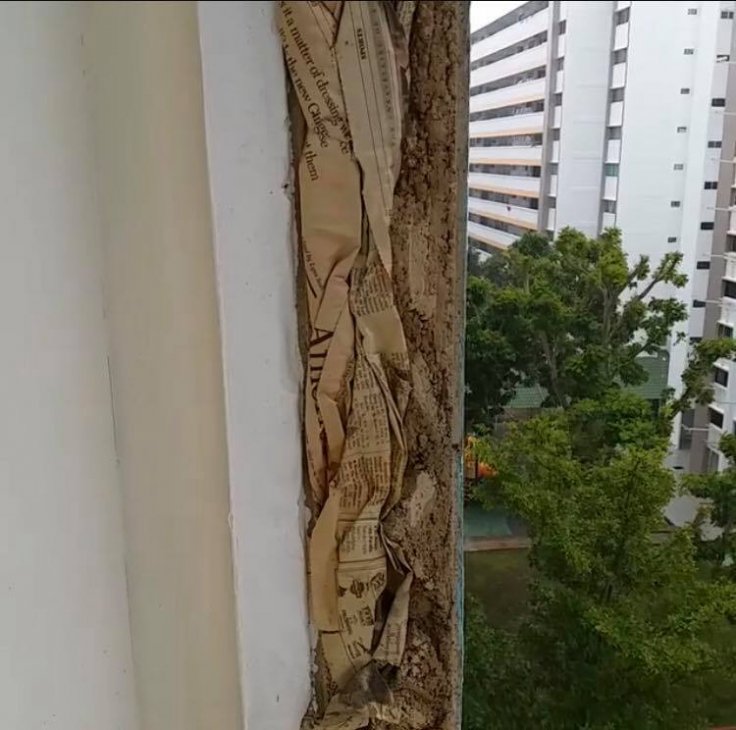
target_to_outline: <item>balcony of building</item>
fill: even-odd
[[[548,50],[548,45],[546,42],[486,66],[471,71],[470,78],[470,84],[471,88],[521,73],[532,69],[546,66]]]
[[[605,176],[604,179],[603,194],[603,198],[609,200],[617,200],[618,177],[614,176]]]
[[[721,299],[720,308],[719,321],[728,326],[736,329],[736,300],[725,296]]]
[[[517,114],[486,120],[481,120],[470,122],[469,129],[469,138],[533,134],[540,134],[543,130],[544,116],[543,111],[523,114]]]
[[[725,263],[724,278],[728,279],[732,281],[736,281],[736,252],[727,252],[725,255]]]
[[[492,228],[469,220],[468,225],[468,237],[476,240],[490,247],[498,249],[506,249],[519,238],[517,235],[512,234]]]
[[[611,139],[607,141],[606,162],[611,163],[616,163],[620,162],[621,148],[621,139]]]
[[[469,162],[480,164],[519,165],[530,166],[541,166],[542,158],[542,145],[536,146],[478,146],[469,148]]]
[[[616,127],[622,125],[623,121],[623,101],[615,101],[610,104],[608,125]]]
[[[538,226],[538,210],[529,208],[470,197],[468,199],[468,211],[501,222],[529,230],[536,230]]]
[[[524,41],[547,30],[549,23],[549,7],[505,28],[482,40],[475,43],[471,46],[470,56],[471,62],[481,59],[486,56]]]
[[[486,190],[508,195],[538,198],[540,191],[540,178],[517,175],[492,174],[479,172],[471,172],[468,176],[468,188],[473,189]]]
[[[521,82],[496,90],[475,95],[470,97],[470,112],[489,110],[544,99],[546,87],[546,78],[542,78],[529,81]]]
[[[616,25],[614,37],[614,50],[619,50],[628,46],[629,30],[629,22]]]
[[[626,78],[626,62],[614,64],[612,69],[611,88],[619,88],[625,86]]]

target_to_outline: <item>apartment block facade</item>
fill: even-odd
[[[613,225],[622,230],[625,248],[632,258],[644,254],[657,262],[666,252],[681,251],[689,283],[678,295],[691,305],[684,339],[671,341],[667,382],[677,389],[690,344],[717,326],[723,276],[709,284],[720,269],[713,255],[726,248],[726,228],[717,209],[730,206],[734,150],[728,134],[733,50],[734,2],[667,2],[652,0],[581,2],[532,0],[473,33],[471,38],[469,216],[469,244],[488,251],[505,248],[527,230],[554,233],[570,225],[592,236]],[[698,430],[697,414],[685,424],[686,436],[679,439],[680,423],[673,438],[673,467],[689,468],[703,456],[695,457]]]

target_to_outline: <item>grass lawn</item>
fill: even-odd
[[[528,600],[528,586],[530,575],[530,570],[527,560],[528,550],[500,550],[496,551],[465,552],[465,592],[475,596],[482,604],[492,626],[500,628],[509,626],[523,614]]]

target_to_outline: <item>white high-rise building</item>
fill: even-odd
[[[588,2],[532,0],[471,34],[469,218],[469,244],[488,250],[505,248],[527,230],[554,233],[570,225],[591,236],[612,225],[622,229],[625,248],[633,258],[644,253],[655,263],[667,252],[680,251],[690,283],[677,294],[691,305],[686,335],[692,340],[703,337],[714,236],[718,235],[717,198],[721,186],[733,184],[733,143],[724,151],[728,81],[733,69],[734,1],[666,2],[651,0]],[[673,388],[678,386],[688,349],[688,339],[671,346],[668,379]],[[687,466],[691,460],[685,448],[673,460],[676,466]]]

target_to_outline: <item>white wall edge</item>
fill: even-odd
[[[199,2],[198,6],[207,146],[213,218],[213,231],[223,353],[234,565],[240,664],[245,723],[247,730],[286,730],[298,727],[310,697],[310,648],[306,595],[302,498],[300,402],[301,367],[297,346],[295,269],[292,241],[293,207],[286,188],[290,175],[290,147],[283,63],[275,22],[275,2]]]

